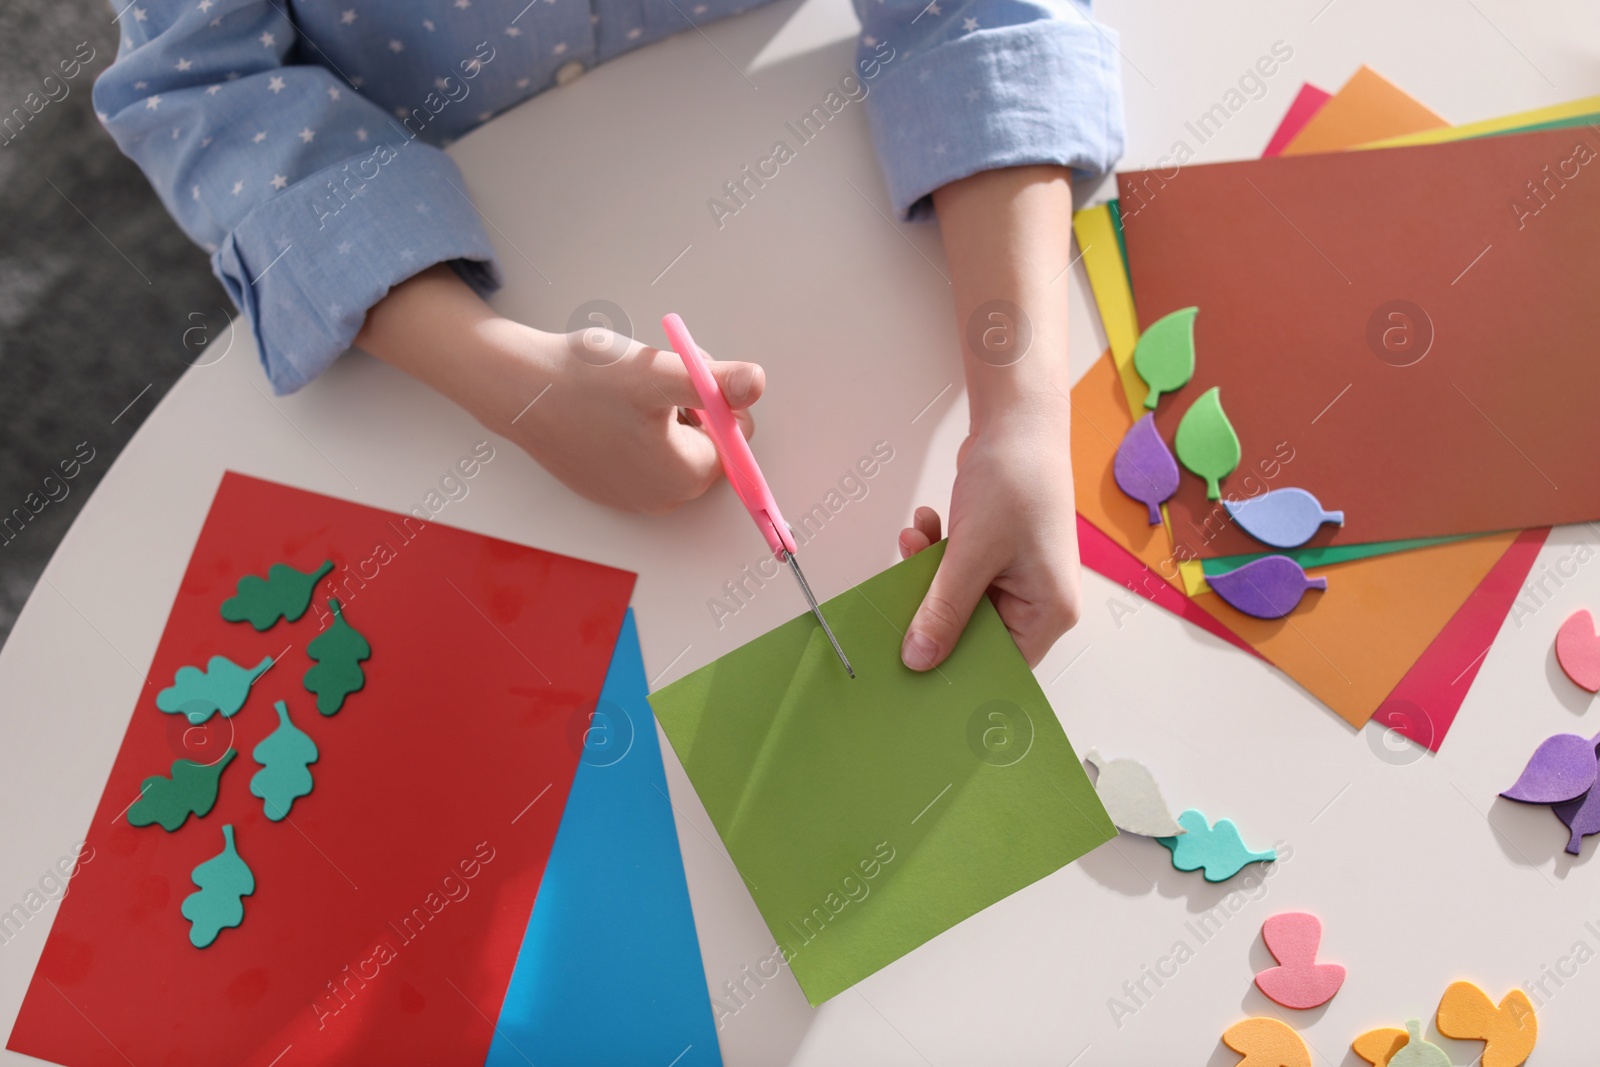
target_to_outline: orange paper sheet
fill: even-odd
[[[1307,123],[1281,153],[1286,156],[1345,150],[1358,144],[1447,127],[1446,121],[1369,68],[1363,66]]]
[[[1363,726],[1507,549],[1517,534],[1511,532],[1318,568],[1315,573],[1328,577],[1328,591],[1310,594],[1292,614],[1279,620],[1260,620],[1236,611],[1212,593],[1193,600],[1353,726]],[[1078,512],[1179,589],[1164,527],[1149,525],[1146,507],[1125,495],[1115,483],[1111,469],[1117,444],[1133,423],[1110,355],[1097,361],[1073,389],[1072,455]]]

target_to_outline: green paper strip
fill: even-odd
[[[1225,574],[1246,564],[1270,555],[1284,555],[1294,560],[1307,570],[1328,565],[1484,536],[1483,534],[1462,534],[1437,537],[1333,546],[1319,546],[1209,558],[1202,561],[1203,572],[1208,577]]]
[[[823,1002],[984,908],[1063,867],[1117,834],[1043,693],[988,598],[981,601],[952,655],[936,671],[912,672],[900,661],[901,636],[929,587],[945,549],[942,542],[823,604],[822,609],[857,671],[849,679],[812,615],[802,615],[650,696],[654,711],[800,986],[813,1006]]]

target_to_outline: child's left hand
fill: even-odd
[[[1081,601],[1067,401],[1053,398],[968,436],[959,451],[950,512],[949,545],[931,587],[910,626],[901,652],[904,663],[915,670],[930,670],[950,655],[980,597],[987,592],[1030,666],[1037,666],[1058,638],[1078,621]],[[906,558],[940,539],[940,515],[930,507],[917,508],[913,526],[900,532],[899,548]]]

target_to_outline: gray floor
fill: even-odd
[[[116,454],[184,369],[199,340],[226,320],[220,308],[231,308],[204,255],[175,226],[137,168],[122,155],[94,117],[90,93],[93,79],[113,60],[118,36],[113,11],[103,0],[8,0],[0,6],[0,117],[9,116],[58,66],[86,41],[96,56],[70,85],[69,96],[46,105],[9,143],[0,144],[0,518],[21,507],[28,521],[0,531],[0,643],[4,640],[55,547]],[[93,450],[93,458],[71,482],[44,482],[59,464]]]

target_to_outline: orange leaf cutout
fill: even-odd
[[[1442,997],[1436,1016],[1436,1024],[1441,1034],[1456,1039],[1485,1041],[1485,1047],[1481,1061],[1483,1067],[1519,1067],[1529,1058],[1537,1039],[1537,1020],[1531,1003],[1521,990],[1513,989],[1496,1007],[1485,993],[1472,982],[1458,981],[1449,986]]]
[[[1236,1067],[1312,1067],[1312,1062],[1305,1043],[1295,1030],[1279,1020],[1268,1017],[1253,1017],[1237,1023],[1223,1034],[1222,1040],[1231,1049],[1244,1055]]]
[[[1351,1047],[1358,1056],[1377,1067],[1387,1067],[1389,1060],[1408,1040],[1407,1030],[1395,1028],[1379,1028],[1364,1033],[1355,1039]]]

